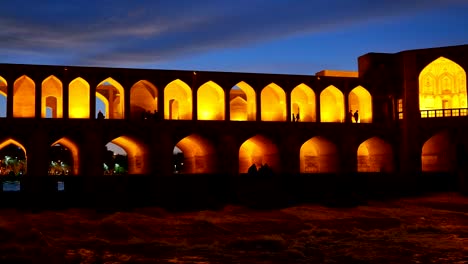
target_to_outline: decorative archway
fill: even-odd
[[[69,118],[90,118],[90,87],[88,83],[83,78],[79,77],[70,82],[69,87]]]
[[[285,93],[283,89],[277,85],[273,83],[271,83],[261,90],[261,121],[286,121],[286,97]]]
[[[141,119],[144,114],[148,112],[152,114],[158,111],[158,90],[153,84],[148,81],[144,80],[140,80],[131,87],[130,94],[130,113],[132,119]]]
[[[207,139],[195,134],[192,134],[180,140],[175,146],[183,153],[183,167],[180,173],[193,174],[210,173],[214,173],[218,171],[217,162],[217,156],[213,144]]]
[[[259,169],[266,164],[275,172],[280,172],[280,163],[279,154],[278,150],[276,146],[272,141],[265,137],[261,135],[257,135],[250,138],[244,142],[241,146],[239,150],[239,173],[247,173],[250,167],[254,165]]]
[[[369,92],[362,86],[358,86],[351,91],[348,96],[349,107],[349,111],[355,112],[358,111],[358,120],[357,122],[362,123],[372,123],[372,98]],[[356,122],[353,118],[352,120],[354,122]]]
[[[124,104],[125,100],[124,99],[125,96],[123,87],[116,81],[112,78],[109,77],[97,85],[96,92],[96,98],[100,95],[105,98],[108,104],[106,108],[106,118],[113,119],[124,119]]]
[[[256,121],[256,95],[255,91],[251,86],[246,83],[242,81],[237,84],[231,88],[230,93],[230,121]]]
[[[296,116],[299,115],[299,120],[297,121],[304,122],[316,122],[316,111],[315,94],[313,90],[308,86],[304,84],[300,84],[293,89],[291,93],[291,113]]]
[[[320,110],[321,122],[344,122],[344,97],[342,92],[337,88],[332,85],[322,91],[320,95]]]
[[[300,173],[330,173],[337,172],[339,167],[339,158],[337,149],[336,145],[323,137],[317,136],[310,139],[303,144],[300,149]]]
[[[0,143],[0,157],[1,161],[0,174],[3,175],[25,175],[27,172],[27,154],[26,150],[22,144],[15,140],[10,138]]]
[[[44,118],[48,117],[53,118],[63,118],[63,93],[62,82],[55,76],[51,75],[45,79],[42,83],[41,98],[41,117]],[[49,109],[50,116],[47,114]]]
[[[80,175],[80,169],[79,150],[78,146],[72,141],[65,137],[64,137],[51,144],[51,148],[58,145],[59,146],[56,151],[57,157],[64,155],[67,159],[56,160],[52,159],[50,165],[63,166],[57,171],[66,173],[68,175]],[[53,164],[52,161],[56,163],[57,164]]]
[[[148,156],[148,150],[146,145],[138,140],[132,137],[126,136],[121,136],[114,139],[110,142],[120,147],[125,151],[126,155],[126,161],[128,166],[128,172],[118,173],[119,174],[146,174],[150,172],[149,164],[146,160]],[[114,156],[114,169],[118,170],[118,167],[122,165],[117,162],[115,155]],[[122,157],[123,160],[125,157]]]
[[[14,82],[13,97],[13,117],[18,118],[31,118],[35,117],[35,84],[32,79],[31,79],[25,75],[23,75]]]
[[[394,170],[393,153],[391,145],[378,137],[373,137],[360,144],[357,151],[357,172],[391,172]]]
[[[179,79],[173,81],[166,86],[164,90],[164,118],[171,120],[192,120],[192,91],[190,87],[184,82]]]
[[[197,120],[225,120],[225,107],[224,90],[217,84],[212,81],[208,81],[197,89]]]

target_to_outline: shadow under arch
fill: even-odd
[[[212,81],[209,81],[199,87],[197,91],[197,120],[225,120],[225,100],[224,91],[219,85]]]
[[[426,141],[423,145],[421,155],[421,170],[424,172],[450,172],[455,166],[453,158],[455,151],[451,147],[450,143],[450,139],[448,131],[443,131],[434,135]]]
[[[80,173],[80,167],[79,150],[78,146],[72,141],[66,137],[64,137],[60,139],[51,144],[51,147],[57,145],[57,144],[61,145],[65,147],[71,152],[72,162],[71,166],[72,168],[72,175],[79,175]]]
[[[348,96],[349,110],[354,112],[358,110],[358,118],[357,123],[372,123],[372,99],[371,95],[363,86],[358,86],[351,90]],[[356,122],[353,117],[352,122]]]
[[[193,174],[210,173],[215,173],[218,171],[217,162],[217,158],[214,146],[209,140],[196,134],[191,134],[178,142],[175,146],[181,150],[183,154],[184,160],[184,165],[181,173]]]
[[[248,139],[240,146],[239,151],[239,174],[247,173],[251,166],[255,165],[257,169],[266,164],[272,169],[272,171],[277,173],[280,172],[280,165],[279,152],[276,145],[269,139],[262,135],[257,135]]]
[[[465,70],[458,64],[444,57],[440,57],[427,65],[419,74],[419,100],[420,110],[443,109],[467,108],[466,74]]]
[[[150,82],[146,80],[140,80],[133,85],[130,90],[130,114],[132,119],[141,119],[146,112],[150,112],[152,115],[156,111],[158,111],[158,91],[156,87]]]
[[[18,118],[31,118],[35,117],[35,84],[32,79],[25,75],[23,75],[17,79],[14,83],[13,94],[13,117]]]
[[[262,89],[261,94],[261,121],[286,121],[286,95],[283,89],[279,86],[274,83],[271,83]]]
[[[90,118],[90,85],[83,78],[79,77],[71,81],[69,85],[69,104],[68,102],[69,108],[69,118]]]
[[[13,169],[15,174],[21,174],[23,175],[27,173],[27,154],[26,150],[22,144],[15,140],[11,138],[10,138],[0,143],[0,152],[6,147],[10,146],[8,145],[13,145],[21,149],[24,154],[24,163],[21,163],[21,160],[19,160],[15,157],[16,161],[20,162],[16,166],[15,164],[14,168],[10,168],[8,169]],[[11,158],[4,156],[6,157],[0,157],[1,158],[6,160],[2,160],[2,173],[0,174],[8,174],[8,173],[3,166],[4,165],[9,166],[8,161],[13,157],[9,157]]]
[[[308,86],[302,83],[301,83],[292,90],[291,95],[291,112],[297,119],[297,115],[299,115],[299,121],[308,122],[316,122],[316,100],[314,91]]]
[[[230,93],[230,121],[256,121],[256,94],[254,89],[249,85],[243,81],[242,81],[231,88]]]
[[[113,78],[109,77],[108,78],[99,83],[96,89],[96,97],[100,94],[106,99],[108,103],[106,106],[106,118],[113,119],[124,119],[124,108],[125,96],[124,89],[121,84],[116,81]]]
[[[147,161],[148,155],[149,155],[147,146],[143,143],[137,140],[132,137],[126,136],[121,136],[109,141],[112,143],[122,148],[127,153],[128,169],[128,174],[146,174],[150,172],[149,164]]]
[[[167,84],[164,90],[164,119],[173,120],[192,120],[192,91],[190,87],[184,82],[179,79],[177,79]]]
[[[320,93],[320,112],[321,122],[344,122],[344,98],[343,94],[339,89],[332,85],[330,85]]]
[[[372,137],[361,143],[358,148],[357,153],[357,172],[394,172],[394,166],[393,153],[391,145],[385,141],[378,137]]]
[[[45,79],[42,83],[41,98],[41,117],[46,119],[47,115],[47,108],[51,109],[51,118],[63,118],[63,89],[62,82],[58,78],[52,75]]]
[[[300,150],[300,173],[330,173],[337,172],[339,167],[339,156],[338,151],[336,145],[327,139],[321,136],[316,136],[306,141],[301,147]]]

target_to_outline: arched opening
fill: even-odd
[[[107,78],[98,85],[96,89],[96,97],[100,95],[106,99],[108,105],[106,110],[107,110],[105,117],[111,119],[124,119],[124,90],[122,86],[112,78]]]
[[[286,121],[286,97],[285,93],[283,89],[277,85],[272,83],[267,86],[261,91],[261,121]]]
[[[190,87],[185,83],[178,79],[173,81],[166,86],[164,90],[164,118],[171,120],[192,120],[192,91]]]
[[[366,89],[361,86],[358,86],[351,91],[348,96],[349,106],[349,111],[352,111],[353,115],[357,110],[358,114],[356,115],[358,118],[357,122],[353,117],[352,122],[363,123],[372,123],[372,98],[370,94]]]
[[[237,84],[231,88],[230,93],[230,121],[256,121],[256,94],[253,88],[246,83],[242,81]]]
[[[279,153],[276,145],[267,138],[261,135],[257,135],[251,138],[250,138],[244,142],[241,146],[239,150],[239,173],[247,173],[254,169],[258,171],[265,165],[270,168],[274,172],[280,172],[280,164]]]
[[[53,75],[47,78],[42,82],[41,101],[41,118],[63,118],[63,90],[61,81]],[[47,114],[49,111],[50,115]]]
[[[6,80],[2,77],[0,75],[0,118],[3,117],[7,117],[7,84]]]
[[[394,170],[393,153],[391,145],[381,139],[377,137],[373,137],[363,142],[358,148],[357,153],[357,172],[391,172]]]
[[[16,141],[12,139],[4,140],[0,145],[0,175],[17,176],[25,175],[27,171],[27,161],[26,150],[21,144]],[[19,179],[9,178],[3,181],[2,187],[4,192],[15,191],[21,191],[21,184]]]
[[[304,122],[316,122],[316,114],[315,93],[311,88],[304,84],[300,84],[293,89],[291,93],[291,113],[297,121]]]
[[[69,85],[69,118],[90,118],[90,87],[88,83],[82,78],[78,77],[72,81]]]
[[[449,136],[448,132],[444,131],[437,134],[433,136],[428,140],[424,144],[422,148],[421,160],[423,172],[450,172],[454,167],[454,163],[450,160],[453,154],[450,148],[450,143]]]
[[[64,137],[54,142],[51,146],[50,150],[49,171],[49,175],[79,175],[80,171],[79,150],[77,145],[68,138]]]
[[[218,85],[212,81],[210,81],[200,86],[197,92],[197,120],[225,120],[225,107],[224,90]]]
[[[97,118],[99,117],[99,113],[103,113],[102,114],[104,118],[109,118],[109,102],[106,97],[99,93],[96,93],[96,108]]]
[[[420,110],[450,109],[467,108],[466,75],[466,73],[462,67],[456,63],[444,57],[440,57],[424,67],[419,76],[419,98]],[[435,114],[422,112],[422,117],[435,117]],[[443,116],[442,111],[440,116]]]
[[[343,94],[340,90],[333,86],[329,86],[321,92],[320,97],[320,110],[321,122],[344,122],[344,98]]]
[[[133,85],[130,91],[130,110],[132,119],[141,119],[151,115],[158,115],[158,91],[154,85],[149,82],[145,80],[141,80]]]
[[[337,172],[339,167],[339,160],[338,153],[336,145],[321,136],[317,136],[310,139],[303,144],[300,149],[300,173],[330,173]]]
[[[193,134],[184,138],[177,143],[174,149],[174,154],[179,160],[176,161],[177,163],[184,165],[179,168],[174,168],[174,173],[177,169],[177,173],[191,174],[210,173],[214,173],[218,171],[216,154],[214,147],[211,142],[204,138],[198,135]],[[183,158],[182,162],[179,159]],[[176,154],[181,153],[183,154]]]
[[[14,85],[13,98],[13,117],[18,118],[31,118],[35,117],[35,85],[33,81],[27,76],[23,75],[15,81]]]
[[[148,152],[146,145],[136,139],[126,136],[121,136],[116,138],[106,145],[108,150],[105,159],[105,164],[104,169],[107,165],[107,174],[131,174],[129,175],[138,174],[145,174],[149,173],[149,163],[147,162]]]

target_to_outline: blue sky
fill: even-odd
[[[84,0],[50,1],[15,0],[11,1],[1,1],[0,32],[0,63],[14,63],[140,68],[300,74],[314,74],[322,69],[357,70],[357,57],[369,52],[382,52],[395,53],[403,50],[455,45],[468,44],[468,0],[441,0],[433,1],[411,0],[374,1],[370,0],[287,1],[247,0],[226,1],[202,0],[197,1],[175,0],[163,2],[159,1]]]

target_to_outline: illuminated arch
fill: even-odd
[[[124,119],[124,90],[122,86],[118,82],[113,79],[109,77],[97,85],[96,92],[96,97],[99,94],[106,98],[108,105],[106,105],[106,117],[110,119]]]
[[[467,108],[466,74],[465,70],[460,65],[444,57],[439,57],[424,68],[419,75],[419,98],[420,110],[443,109]]]
[[[316,122],[316,113],[315,94],[313,90],[308,86],[304,84],[300,84],[293,89],[291,93],[291,113],[295,115],[299,114],[299,121],[304,122]]]
[[[90,86],[85,80],[79,77],[70,82],[69,87],[69,118],[90,118]]]
[[[256,165],[258,170],[263,164],[267,164],[275,172],[280,172],[280,164],[279,153],[276,145],[267,138],[261,135],[257,135],[245,141],[241,146],[239,150],[239,173],[247,173],[250,166],[254,164]]]
[[[14,173],[17,174],[20,172],[24,175],[27,171],[27,154],[26,150],[22,144],[21,144],[17,141],[13,139],[10,138],[0,143],[0,150],[1,150],[11,144],[12,145],[16,146],[22,150],[24,154],[25,163],[21,164],[12,169],[16,172]],[[2,167],[2,170],[1,174],[8,174],[8,172],[7,171],[3,171],[5,169]],[[2,166],[4,165],[6,161],[2,161]],[[2,159],[5,157],[0,157]]]
[[[357,172],[392,172],[394,169],[393,157],[393,153],[391,145],[381,139],[377,137],[373,137],[363,142],[358,148],[357,153]]]
[[[320,136],[317,136],[310,139],[303,144],[300,149],[300,173],[331,173],[336,172],[339,167],[339,163],[338,152],[335,144]]]
[[[192,120],[192,91],[190,87],[185,83],[179,79],[173,81],[166,86],[164,90],[164,118],[172,120]]]
[[[140,80],[131,87],[130,94],[130,107],[131,117],[134,119],[141,119],[143,113],[148,111],[152,113],[158,110],[158,91],[156,87],[148,81],[144,80]]]
[[[358,123],[372,123],[372,98],[370,94],[366,89],[361,86],[358,86],[351,91],[348,96],[349,106],[349,110],[352,110],[353,112],[358,111],[359,115],[358,116]],[[353,118],[353,122],[355,122],[354,120]]]
[[[7,84],[6,80],[2,77],[0,75],[0,113],[0,117],[6,117],[7,115],[7,92]]]
[[[145,174],[149,173],[150,169],[149,168],[149,164],[146,160],[148,156],[148,150],[146,145],[132,137],[125,136],[121,136],[114,139],[110,142],[122,148],[127,153],[128,165],[128,174]]]
[[[41,117],[45,119],[47,112],[47,108],[50,108],[52,111],[52,118],[63,118],[63,93],[62,82],[55,76],[51,75],[42,82],[41,101]]]
[[[63,146],[67,148],[70,152],[72,157],[72,165],[71,163],[72,170],[72,174],[75,175],[79,175],[80,173],[80,166],[79,153],[79,149],[77,145],[72,141],[69,139],[65,137],[62,138],[54,142],[51,146],[54,146],[58,144]]]
[[[225,120],[225,107],[224,90],[218,85],[212,81],[209,81],[204,84],[198,88],[197,95],[197,120]]]
[[[35,117],[35,84],[30,78],[25,75],[23,75],[14,82],[13,101],[13,117],[19,117],[30,118]]]
[[[272,83],[267,86],[261,91],[261,121],[286,121],[286,97],[285,93],[283,89],[277,85]]]
[[[422,170],[424,172],[448,172],[452,170],[454,166],[450,159],[453,153],[450,149],[449,133],[446,131],[437,134],[433,136],[425,142],[422,148],[421,160]]]
[[[242,81],[235,85],[230,91],[230,121],[256,121],[256,95],[255,91],[251,86],[246,83]]]
[[[205,173],[213,173],[217,172],[217,158],[214,147],[211,142],[204,138],[196,134],[192,134],[184,138],[177,143],[176,147],[180,149],[184,156],[184,167],[182,173],[194,174]]]
[[[335,86],[331,85],[321,92],[320,97],[320,110],[321,122],[344,122],[344,97],[342,92],[338,89]]]

